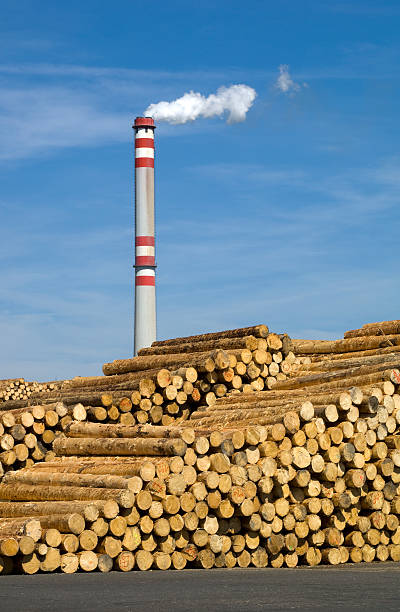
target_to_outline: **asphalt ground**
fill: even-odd
[[[346,564],[346,566],[285,569],[230,569],[134,572],[124,574],[119,572],[68,575],[64,574],[46,574],[10,576],[0,577],[0,611],[15,612],[115,612],[146,611],[181,612],[201,610],[207,612],[241,611],[248,612],[264,610],[340,611],[355,610],[387,612],[400,610],[400,563],[378,563],[374,564]]]

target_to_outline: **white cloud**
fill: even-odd
[[[285,64],[281,64],[279,68],[280,73],[276,81],[275,86],[278,89],[282,92],[286,94],[293,94],[301,89],[301,85],[295,82],[291,77],[289,71],[289,66]],[[303,86],[307,86],[304,82]]]

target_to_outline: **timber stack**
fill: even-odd
[[[344,340],[328,341],[291,340],[286,336],[276,336],[283,345],[268,346],[269,331],[237,334],[238,330],[156,343],[137,358],[105,364],[103,380],[131,376],[130,389],[91,386],[81,378],[66,382],[52,404],[21,406],[2,412],[28,431],[28,413],[36,423],[58,420],[45,426],[50,441],[42,440],[43,456],[10,465],[24,468],[6,471],[0,489],[0,568],[3,573],[13,572],[118,570],[197,567],[273,567],[400,559],[400,380],[396,321],[369,325],[345,334]],[[171,414],[167,407],[176,400],[163,394],[170,385],[182,389],[184,382],[190,382],[200,395],[198,402],[188,395],[180,411]],[[155,393],[162,395],[160,420],[141,420],[140,413],[153,410]],[[112,396],[109,407],[84,400],[84,393]],[[226,346],[239,337],[247,344],[249,336],[257,340],[257,346]],[[188,368],[196,369],[197,378],[191,383],[185,375]],[[268,367],[274,363],[288,365],[273,374]],[[162,371],[169,383],[160,387],[157,378]],[[226,345],[210,346],[203,352],[204,343],[216,341]],[[148,411],[140,403],[144,398],[152,401]],[[231,384],[236,375],[243,381],[237,388]],[[181,353],[191,356],[186,362],[176,357]],[[41,417],[32,413],[40,407],[44,413]],[[188,352],[175,352],[185,344]],[[226,387],[218,394],[217,385]]]
[[[52,391],[56,390],[60,383],[56,381],[54,382],[48,382],[40,383],[35,381],[31,382],[26,381],[22,378],[17,379],[10,379],[0,380],[0,404],[9,400],[28,400],[32,394],[41,393],[49,393]]]
[[[103,366],[105,376],[86,378],[78,377],[58,385],[52,393],[34,393],[27,399],[0,403],[0,461],[3,471],[18,469],[52,456],[52,442],[72,420],[108,423],[118,423],[129,426],[149,423],[164,426],[183,422],[201,404],[212,406],[218,398],[233,393],[251,393],[256,390],[273,387],[277,382],[286,380],[296,359],[293,353],[291,339],[285,334],[270,333],[266,325],[250,327],[154,343],[153,347],[142,350],[140,356],[132,359],[120,360]]]
[[[72,420],[106,423],[118,423],[129,426],[149,423],[164,426],[183,422],[201,404],[212,406],[219,397],[236,393],[251,393],[256,390],[272,388],[277,382],[286,380],[296,359],[292,351],[292,340],[285,334],[270,333],[266,325],[250,327],[158,342],[150,348],[140,350],[140,356],[132,359],[119,360],[103,365],[104,377],[79,377],[56,384],[51,392],[39,392],[32,394],[28,398],[0,403],[0,463],[3,471],[19,469],[41,460],[52,458],[52,442]]]

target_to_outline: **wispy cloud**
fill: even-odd
[[[158,222],[158,264],[159,336],[165,337],[266,322],[276,331],[286,331],[296,337],[337,337],[343,335],[342,320],[356,324],[376,317],[371,300],[371,285],[375,295],[385,295],[384,303],[379,306],[380,318],[394,318],[399,286],[393,281],[397,263],[389,258],[383,267],[377,254],[392,248],[397,230],[389,224],[393,210],[400,205],[396,175],[400,167],[398,160],[392,159],[374,167],[350,169],[334,176],[320,176],[308,169],[266,168],[261,165],[216,165],[213,177],[210,167],[189,169],[183,176],[193,185],[203,183],[201,173],[206,173],[211,195],[216,182],[233,198],[232,204],[243,202],[243,206],[231,206],[229,216],[225,208],[214,207],[211,215],[194,220],[190,207],[172,222],[166,216]],[[22,223],[17,232],[21,242],[14,248],[15,234],[11,227],[3,226],[4,254],[11,254],[2,273],[0,329],[0,377],[17,376],[44,379],[99,373],[101,362],[131,354],[133,319],[132,271],[127,264],[131,246],[130,229],[117,226],[54,231],[51,235],[41,228],[41,221],[32,214],[27,223]],[[38,240],[53,256],[37,263]],[[296,182],[296,192],[282,199],[282,190],[291,180]],[[371,225],[375,228],[373,237],[367,230]],[[64,272],[60,284],[60,268]]]
[[[144,71],[131,69],[42,64],[0,65],[0,160],[20,159],[63,148],[96,146],[127,141],[132,136],[127,128],[135,115],[140,113],[155,96],[174,97],[188,83],[205,80],[213,83],[223,73],[190,72]],[[164,134],[176,133],[170,128],[164,128]]]
[[[23,159],[70,147],[89,147],[126,142],[132,136],[127,128],[135,115],[140,113],[155,98],[173,99],[187,91],[201,85],[204,91],[209,91],[222,81],[228,83],[248,79],[252,83],[274,82],[274,75],[271,71],[250,70],[245,73],[240,70],[206,70],[189,71],[141,70],[113,67],[57,64],[0,64],[0,161]],[[318,79],[337,79],[388,78],[394,72],[383,59],[390,53],[396,55],[395,51],[381,49],[382,61],[371,74],[371,63],[380,49],[369,50],[367,62],[363,50],[346,49],[346,57],[350,54],[357,59],[357,69],[352,69],[348,61],[341,67],[327,67],[320,71],[312,70],[303,70],[295,81],[285,63],[280,66],[280,73],[273,88],[286,96],[293,96],[306,86],[305,80]],[[195,133],[199,128],[194,124],[177,129],[169,126],[163,127],[163,136],[174,137]],[[213,124],[212,128],[204,126],[200,129],[219,129]]]
[[[126,139],[126,126],[129,120],[129,113],[118,113],[101,107],[96,99],[89,94],[81,94],[64,87],[41,87],[7,88],[0,86],[0,159],[13,159],[27,157],[50,149],[65,148],[76,146],[92,146],[106,141],[110,143],[120,142]]]
[[[186,80],[190,79],[205,80],[221,80],[221,78],[231,78],[237,74],[243,74],[243,71],[218,69],[208,70],[173,71],[152,69],[153,70],[147,70],[131,68],[92,66],[59,63],[55,64],[37,63],[10,63],[6,64],[0,64],[0,74],[17,75],[28,75],[44,76],[88,78],[96,80],[100,77],[108,77],[112,79],[124,79],[133,81],[143,80],[147,82],[152,79],[157,81],[170,80]]]
[[[245,167],[246,176],[249,181],[256,180],[264,183],[284,185],[294,181],[298,184],[299,182],[304,183],[307,177],[306,171],[301,169],[283,168],[267,168],[263,165],[247,163]],[[223,179],[240,183],[243,175],[243,164],[229,163],[220,163],[209,165],[205,164],[187,169],[187,172],[199,173],[206,176],[210,179]]]
[[[297,92],[303,87],[307,87],[306,82],[301,85],[293,80],[289,72],[289,67],[286,63],[279,66],[279,71],[280,73],[277,79],[274,87],[283,93],[292,95]]]

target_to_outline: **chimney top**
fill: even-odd
[[[133,128],[140,127],[146,127],[155,128],[155,124],[153,118],[149,117],[136,117],[135,122]]]

